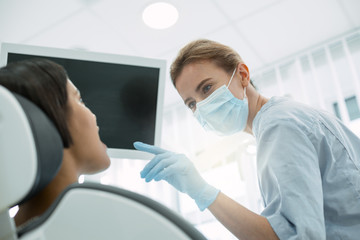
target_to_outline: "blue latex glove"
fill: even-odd
[[[138,150],[154,154],[155,156],[144,168],[141,172],[141,178],[145,178],[146,183],[154,179],[156,181],[164,180],[173,186],[178,190],[189,195],[196,203],[201,211],[207,208],[216,198],[219,192],[219,190],[208,184],[200,175],[190,160],[183,154],[179,154],[168,151],[158,147],[142,143],[143,142],[135,142],[134,147]]]

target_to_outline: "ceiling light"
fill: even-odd
[[[165,29],[170,27],[176,23],[178,19],[178,12],[176,8],[172,5],[168,3],[162,2],[159,2],[151,4],[144,9],[142,17],[145,24],[152,28],[157,29]]]

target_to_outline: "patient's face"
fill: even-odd
[[[69,110],[68,125],[69,129],[73,142],[73,143],[70,147],[75,158],[77,166],[79,170],[79,174],[85,174],[94,173],[107,168],[110,164],[110,160],[106,152],[107,146],[100,140],[99,133],[99,127],[97,126],[96,117],[85,105],[82,101],[80,93],[69,79],[67,85]]]

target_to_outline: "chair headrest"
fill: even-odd
[[[40,191],[54,178],[61,166],[63,154],[63,144],[60,135],[51,120],[46,116],[42,110],[30,101],[18,94],[12,93],[0,85],[0,188],[0,211],[28,200]]]

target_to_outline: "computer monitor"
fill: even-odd
[[[80,91],[84,102],[96,116],[100,131],[101,140],[108,146],[108,153],[111,158],[142,159],[149,159],[151,155],[134,149],[133,142],[138,141],[156,145],[160,145],[164,92],[166,61],[162,60],[123,55],[99,53],[80,50],[61,49],[17,44],[3,43],[1,49],[0,63],[2,67],[10,62],[33,58],[46,58],[62,65],[66,70],[71,80]]]

